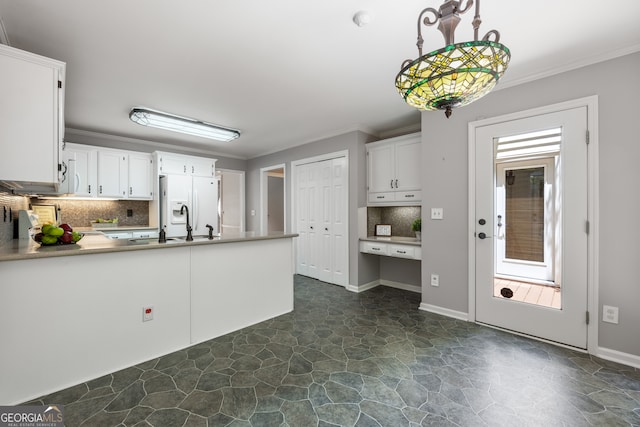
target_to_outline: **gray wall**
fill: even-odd
[[[246,180],[246,210],[247,214],[246,229],[250,231],[257,231],[261,228],[259,223],[260,203],[260,168],[281,164],[285,164],[285,185],[287,218],[286,223],[286,231],[291,231],[291,213],[292,175],[291,162],[298,160],[340,151],[348,150],[349,156],[349,254],[350,258],[349,279],[349,284],[355,286],[363,284],[378,279],[378,263],[375,257],[367,257],[359,252],[358,239],[358,226],[357,213],[358,207],[366,207],[366,180],[365,143],[373,141],[377,138],[359,131],[355,131],[346,134],[303,145],[268,155],[249,160],[247,165]],[[251,210],[255,210],[255,216],[251,215]]]
[[[599,346],[639,356],[640,296],[640,228],[636,222],[640,209],[640,197],[635,185],[640,182],[640,141],[638,127],[638,100],[640,96],[640,80],[636,77],[640,68],[640,52],[612,60],[514,87],[496,91],[468,106],[454,111],[449,120],[440,112],[426,112],[422,114],[423,192],[423,237],[423,246],[422,279],[423,287],[422,302],[462,312],[468,312],[468,244],[467,240],[468,186],[468,122],[593,95],[599,96],[599,221],[595,225],[599,233],[598,273],[599,287],[599,313],[592,313],[592,318],[599,321]],[[602,304],[620,307],[620,323],[616,325],[601,322]],[[444,207],[444,221],[431,221],[427,216],[431,207]],[[428,285],[431,272],[440,274],[440,286],[436,288]]]

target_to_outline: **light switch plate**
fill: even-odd
[[[443,218],[443,208],[431,208],[431,219],[434,220],[442,220]]]
[[[619,311],[618,307],[603,305],[603,309],[602,320],[604,322],[616,324],[620,323],[619,322]]]

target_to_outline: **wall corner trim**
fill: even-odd
[[[594,355],[603,359],[630,366],[640,370],[640,356],[622,352],[615,350],[602,347],[598,347]]]
[[[425,303],[420,303],[419,310],[425,311],[465,321],[469,321],[468,317],[468,313],[453,310]]]

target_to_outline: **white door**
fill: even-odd
[[[344,286],[348,286],[349,275],[348,250],[349,246],[348,231],[348,194],[347,159],[344,157],[331,160],[332,185],[332,204],[330,229],[332,277],[331,283]]]
[[[475,305],[476,321],[581,348],[587,348],[587,330],[588,237],[586,229],[588,207],[587,117],[587,107],[580,107],[572,109],[479,127],[475,128]],[[555,206],[555,225],[545,223],[545,227],[554,227],[556,251],[555,270],[555,284],[561,296],[561,304],[555,308],[544,304],[530,303],[505,290],[506,286],[496,294],[495,286],[496,266],[495,258],[500,234],[495,201],[498,165],[508,157],[534,160],[535,156],[542,157],[546,155],[543,141],[520,152],[515,149],[500,159],[499,138],[543,133],[551,129],[559,129],[559,151],[555,165],[556,183],[553,199]],[[526,141],[526,136],[520,139]]]
[[[555,171],[557,155],[538,159],[503,162],[496,163],[496,187],[495,192],[496,214],[496,276],[507,279],[531,281],[543,284],[554,285],[555,239],[556,224],[555,217],[556,206],[555,201]]]
[[[310,236],[309,213],[310,202],[309,201],[312,172],[308,165],[301,165],[296,167],[294,173],[296,189],[295,193],[296,225],[296,231],[298,235],[296,242],[297,247],[296,270],[298,274],[309,276],[309,268]]]
[[[244,171],[222,170],[217,170],[216,173],[219,174],[220,186],[220,221],[221,233],[225,233],[240,232],[244,231]]]
[[[296,220],[297,244],[296,273],[343,286],[348,285],[348,191],[347,160],[345,156],[336,158],[297,165],[294,169],[294,177]]]

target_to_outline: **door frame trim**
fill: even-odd
[[[284,228],[286,232],[287,217],[286,202],[287,198],[286,181],[286,177],[287,173],[286,164],[283,163],[266,167],[260,168],[260,221],[259,221],[261,233],[266,234],[268,230],[268,221],[267,217],[268,211],[268,182],[267,178],[269,173],[274,170],[283,169],[283,200]]]
[[[582,107],[587,107],[587,127],[589,134],[589,144],[587,154],[588,193],[587,214],[589,225],[587,263],[587,309],[590,315],[590,320],[587,326],[587,351],[591,354],[596,354],[598,348],[599,300],[598,262],[599,258],[599,230],[598,226],[599,216],[599,178],[598,155],[599,151],[598,124],[598,95],[591,96],[499,116],[469,122],[468,127],[468,321],[476,322],[476,310],[475,303],[476,299],[475,266],[476,255],[475,244],[475,210],[476,190],[475,186],[476,128],[491,125]]]

